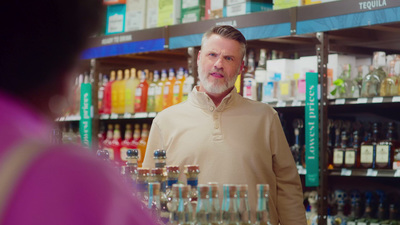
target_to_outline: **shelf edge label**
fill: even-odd
[[[305,113],[305,131],[306,133],[305,138],[306,148],[305,157],[307,172],[305,178],[305,186],[310,187],[314,187],[319,186],[319,122],[318,99],[318,73],[306,73],[306,90]]]

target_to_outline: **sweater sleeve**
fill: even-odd
[[[271,126],[271,137],[272,149],[275,149],[273,156],[273,170],[276,175],[277,187],[277,205],[276,205],[281,225],[287,225],[298,224],[296,225],[306,224],[305,209],[303,203],[303,195],[301,181],[292,155],[284,133],[277,113],[275,113]]]
[[[156,119],[154,119],[154,120],[151,127],[147,144],[146,151],[142,167],[149,168],[153,168],[155,164],[153,157],[153,154],[154,150],[163,148],[161,132]]]

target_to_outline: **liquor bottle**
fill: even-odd
[[[248,98],[253,100],[257,100],[257,86],[255,78],[254,80],[255,66],[254,51],[252,50],[250,50],[248,56],[247,67],[247,71],[244,75],[243,82],[243,97]]]
[[[73,108],[71,114],[72,115],[79,115],[80,111],[80,107],[81,91],[81,86],[83,82],[84,78],[84,75],[82,74],[81,73],[78,77],[78,82],[75,87],[74,92]]]
[[[110,75],[110,79],[108,83],[106,85],[104,91],[104,114],[109,114],[111,113],[112,103],[112,85],[115,80],[116,76],[116,72],[115,71],[111,71]]]
[[[396,60],[393,60],[389,62],[389,68],[388,75],[381,83],[380,92],[380,96],[394,96],[398,95],[399,83],[399,78],[395,73]]]
[[[341,146],[341,140],[340,142],[341,134],[342,121],[338,120],[337,119],[334,123],[335,129],[335,143],[333,151],[333,158],[332,156],[333,162],[333,167],[338,168],[342,168],[343,166],[344,152]]]
[[[153,74],[153,79],[151,83],[149,83],[148,93],[147,106],[147,111],[150,112],[155,112],[156,110],[156,87],[159,80],[159,76],[160,76],[158,71],[156,69]]]
[[[271,225],[271,224],[269,216],[269,185],[267,184],[257,184],[257,194],[258,198],[257,200],[256,219],[256,225]]]
[[[125,94],[125,113],[132,113],[136,112],[133,110],[135,109],[134,104],[135,99],[136,89],[140,82],[140,81],[136,76],[136,70],[135,68],[131,68],[130,71],[130,77],[127,81],[126,83]]]
[[[325,154],[327,165],[327,169],[333,169],[333,150],[334,146],[332,142],[334,139],[332,135],[336,133],[331,131],[334,130],[334,122],[332,119],[328,119],[327,126],[327,153]]]
[[[376,193],[378,197],[379,202],[377,210],[377,215],[376,220],[371,222],[370,225],[380,225],[380,222],[385,220],[387,219],[386,204],[386,194],[381,190],[377,190]]]
[[[250,208],[248,200],[248,185],[246,184],[240,184],[242,185],[238,185],[238,204],[240,224],[243,225],[250,225],[251,223]]]
[[[108,82],[107,76],[103,75],[100,72],[99,76],[98,93],[98,110],[99,114],[104,114],[104,112],[105,104],[104,106],[105,100],[105,88]]]
[[[224,193],[224,199],[223,203],[224,205],[222,210],[223,224],[230,225],[239,225],[240,221],[239,211],[237,203],[237,186],[232,184],[225,184],[223,185]]]
[[[137,149],[138,147],[139,142],[141,137],[141,133],[140,126],[139,124],[134,124],[134,128],[133,135],[132,143],[131,144],[132,148]],[[145,156],[142,156],[140,151],[139,150],[139,155],[138,166],[140,167],[142,166],[142,162],[141,164],[140,159],[144,157]]]
[[[174,184],[173,187],[174,199],[172,205],[173,205],[171,213],[174,215],[169,218],[173,218],[172,224],[179,224],[186,225],[193,224],[194,220],[193,216],[194,212],[193,207],[190,201],[190,190],[191,190],[190,186],[179,184]]]
[[[337,211],[336,215],[333,216],[333,224],[342,225],[346,225],[347,217],[346,215],[345,217],[343,210],[344,210],[345,202],[347,199],[347,194],[345,191],[341,190],[335,190],[335,196],[337,203]]]
[[[140,165],[141,166],[143,162],[146,151],[148,138],[148,132],[149,134],[148,128],[148,124],[144,123],[142,126],[142,132],[141,130],[140,140],[138,142],[137,147],[140,153],[139,163]]]
[[[373,196],[372,192],[368,191],[364,193],[365,197],[365,207],[364,212],[360,219],[356,220],[356,224],[359,225],[370,225],[370,222],[373,218]]]
[[[104,140],[106,139],[107,135],[106,129],[104,123],[101,122],[99,127],[98,140],[98,147],[99,149],[103,149]]]
[[[166,167],[166,171],[167,175],[166,179],[166,189],[165,194],[166,198],[166,202],[162,204],[162,208],[165,212],[166,211],[170,212],[170,215],[168,216],[172,216],[171,212],[173,212],[172,201],[174,197],[172,187],[174,186],[173,185],[178,183],[178,179],[180,172],[179,166],[175,165],[169,165],[167,166]],[[173,221],[174,221],[172,217],[168,220]]]
[[[125,69],[127,70],[124,70],[123,78],[119,81],[118,92],[118,108],[119,108],[118,112],[119,114],[123,114],[125,111],[125,104],[126,88],[126,84],[130,77],[129,70],[130,69]]]
[[[295,161],[296,165],[301,165],[302,161],[302,156],[304,149],[303,150],[300,144],[300,130],[303,126],[303,123],[301,119],[295,119],[293,122],[294,133],[295,137],[295,141],[293,146],[291,146],[291,151]]]
[[[185,80],[184,71],[183,67],[180,67],[178,70],[173,88],[173,99],[172,104],[174,105],[179,103],[182,102],[183,91],[183,87]]]
[[[128,149],[126,153],[126,159],[127,159],[126,163],[123,168],[123,173],[128,179],[134,183],[136,181],[138,172],[138,166],[137,162],[138,158],[138,153],[137,149]]]
[[[133,136],[132,131],[131,124],[126,124],[125,132],[124,136],[124,140],[122,140],[121,145],[120,153],[120,157],[122,162],[126,162],[127,160],[127,153],[128,149],[133,149],[136,147],[132,145]]]
[[[160,191],[164,194],[165,194],[166,188],[166,177],[164,172],[164,168],[153,168],[151,169],[150,170],[150,175],[149,182],[158,182],[160,185]]]
[[[266,60],[267,62],[267,50],[265,49],[260,49],[260,52],[258,64],[255,70],[256,89],[257,91],[257,99],[258,101],[262,101],[263,91],[263,84],[267,79]]]
[[[146,205],[148,204],[148,179],[150,175],[150,169],[148,168],[138,168],[137,171],[138,172],[136,180],[136,191],[137,195],[142,202]]]
[[[372,97],[379,96],[380,92],[380,86],[383,79],[386,78],[386,73],[383,68],[386,64],[385,59],[385,53],[383,52],[374,52],[373,61],[373,66],[368,74],[364,77],[362,85],[361,94],[362,97]]]
[[[161,78],[157,84],[155,91],[156,99],[156,105],[155,103],[156,112],[159,112],[163,110],[164,106],[164,94],[163,96],[164,90],[164,83],[166,82],[167,78],[167,73],[165,69],[161,70]]]
[[[158,168],[164,168],[166,165],[166,151],[161,149],[157,149],[153,151],[153,156],[155,163],[155,167]]]
[[[117,163],[122,163],[120,156],[121,156],[120,152],[122,139],[121,138],[120,126],[119,124],[115,124],[113,136],[113,139],[111,143],[111,147],[113,150],[113,154],[110,154],[110,159],[115,161]]]
[[[214,182],[209,182],[208,184],[210,188],[210,220],[209,220],[212,225],[222,224],[222,217],[220,204],[219,197],[219,187],[218,183]]]
[[[206,184],[199,184],[197,188],[197,196],[199,196],[195,215],[196,220],[195,224],[198,225],[209,225],[210,223],[209,219],[210,211],[210,198],[209,193],[210,195],[209,186]]]
[[[375,163],[376,147],[378,139],[378,127],[377,123],[373,123],[373,132],[372,136],[365,141],[361,143],[360,152],[360,167],[363,168],[375,168]]]
[[[198,195],[197,197],[198,176],[200,172],[199,167],[198,165],[186,165],[184,166],[185,170],[184,173],[185,173],[187,180],[187,184],[190,188],[191,187],[189,195],[190,200],[193,205],[193,207],[196,207]]]
[[[136,90],[135,101],[135,112],[146,112],[147,102],[147,96],[149,83],[148,85],[146,78],[146,73],[143,71],[141,71],[140,76],[140,82]]]
[[[358,131],[354,131],[353,134],[353,140],[352,147],[347,148],[345,151],[345,156],[344,167],[347,168],[358,168],[360,163],[360,140],[359,133]]]
[[[361,196],[360,191],[356,190],[352,190],[351,192],[350,190],[350,204],[351,210],[349,215],[347,219],[347,225],[356,225],[356,221],[361,217],[361,204],[360,199],[361,201]]]
[[[389,219],[385,220],[380,222],[380,225],[398,225],[400,224],[398,220],[396,218],[397,214],[397,210],[396,209],[395,204],[390,204],[389,209]]]
[[[156,182],[148,182],[148,200],[147,207],[155,218],[155,219],[160,217],[161,206],[160,201],[160,183]]]
[[[173,91],[175,80],[175,72],[173,68],[170,68],[168,74],[168,79],[165,81],[163,89],[163,100],[164,104],[163,105],[163,109],[165,109],[171,106],[172,105],[173,97]]]
[[[123,74],[122,70],[118,70],[117,73],[117,79],[112,83],[111,94],[111,113],[116,113],[116,114],[120,113],[120,107],[119,102],[120,104],[119,97],[119,92],[120,84],[122,80],[123,76]]]
[[[194,77],[190,74],[189,74],[187,70],[185,70],[185,75],[184,73],[185,78],[182,91],[183,91],[182,96],[182,101],[186,101],[190,92],[192,91],[194,83],[195,83]]]
[[[112,124],[108,124],[107,129],[106,139],[103,142],[103,146],[104,150],[108,152],[109,158],[112,156],[114,156],[114,150],[112,148],[112,143],[111,145],[113,138],[113,126]]]
[[[388,126],[387,135],[385,140],[379,141],[376,146],[376,153],[375,164],[376,168],[381,169],[392,169],[392,167],[394,159],[394,151],[400,147],[400,142],[394,139],[397,139],[394,137],[395,133],[394,123],[389,121]]]

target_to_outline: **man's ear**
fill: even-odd
[[[201,50],[199,50],[197,57],[197,62],[199,62],[200,58]]]

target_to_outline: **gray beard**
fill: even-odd
[[[208,74],[203,71],[202,70],[201,66],[198,66],[198,69],[199,79],[201,83],[205,90],[209,93],[216,94],[220,94],[232,88],[234,85],[236,81],[236,76],[235,79],[225,80],[224,81],[222,85],[212,83],[207,80]]]

